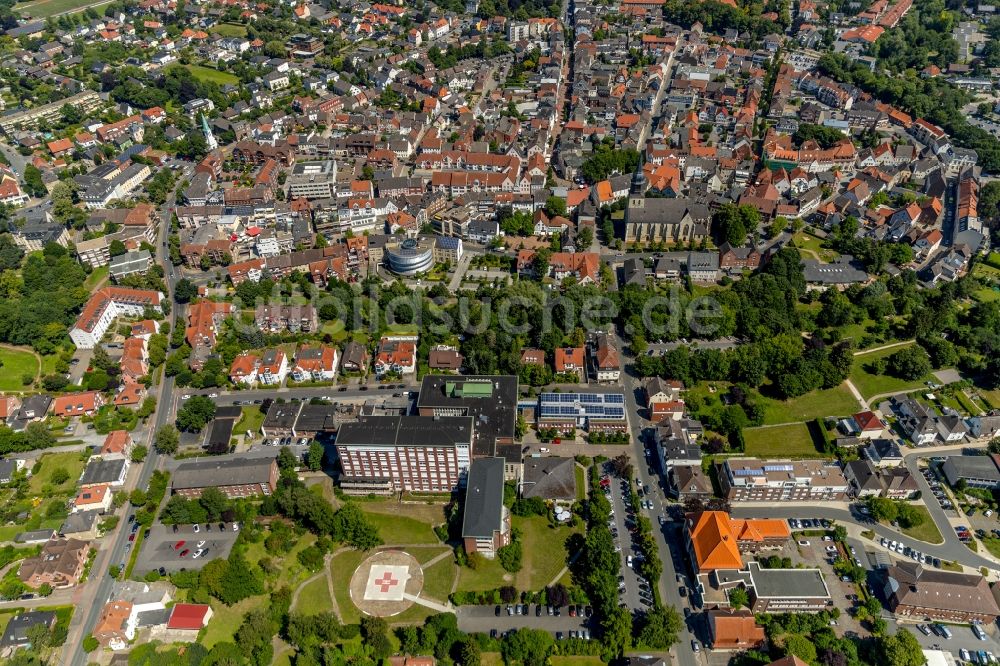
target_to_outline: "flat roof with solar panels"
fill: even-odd
[[[623,393],[542,393],[539,399],[539,412],[538,416],[540,420],[561,420],[576,419],[577,421],[588,420],[625,421],[625,399]]]

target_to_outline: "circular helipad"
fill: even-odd
[[[423,571],[418,561],[407,552],[396,550],[384,550],[375,553],[362,562],[353,574],[350,584],[350,595],[352,601],[360,611],[370,616],[385,617],[396,615],[403,612],[415,602],[423,587]]]

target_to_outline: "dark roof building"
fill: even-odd
[[[0,641],[0,649],[6,650],[8,649],[31,648],[28,631],[31,627],[38,625],[44,626],[51,630],[56,625],[56,612],[48,611],[31,611],[19,614],[10,619]]]
[[[993,623],[1000,615],[1000,607],[997,600],[998,590],[992,590],[984,577],[978,574],[967,574],[925,569],[920,563],[901,561],[886,570],[886,581],[885,594],[890,610],[899,616],[913,616],[920,619],[928,617],[938,620],[957,622],[979,621],[985,623]]]
[[[418,413],[422,416],[468,416],[473,418],[475,428],[473,455],[477,457],[496,456],[497,445],[513,443],[517,409],[518,381],[516,376],[474,376],[452,377],[445,375],[426,375],[423,379],[417,403]]]
[[[548,500],[560,500],[572,502],[576,499],[576,462],[574,458],[552,457],[531,457],[524,460],[523,465],[522,496],[526,498],[532,498],[536,497]]]
[[[267,437],[287,437],[292,435],[294,427],[303,403],[299,402],[283,403],[273,402],[268,409],[262,425],[262,432]]]
[[[90,461],[79,481],[79,486],[84,487],[92,485],[107,484],[114,486],[120,485],[124,482],[128,468],[128,460],[123,458],[109,459],[96,458]]]
[[[488,558],[495,557],[496,551],[510,542],[510,518],[507,508],[503,505],[504,487],[504,461],[500,458],[484,458],[474,461],[470,467],[464,505],[462,534],[466,553],[478,553]]]
[[[230,498],[252,497],[272,494],[276,487],[278,476],[277,459],[268,457],[256,458],[228,458],[199,459],[181,462],[175,470],[171,480],[172,493],[189,498],[199,498],[204,489],[211,487],[217,488]]]

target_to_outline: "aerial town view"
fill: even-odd
[[[0,666],[955,666],[1000,664],[1000,5],[972,0],[0,0]]]

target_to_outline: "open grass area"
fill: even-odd
[[[575,655],[573,656],[554,656],[550,657],[549,662],[552,666],[601,666],[605,663],[597,656],[591,656]]]
[[[320,576],[306,584],[305,584],[299,592],[294,611],[305,614],[315,614],[332,610],[332,601],[330,597],[328,584],[326,576]]]
[[[481,655],[481,666],[502,666],[503,662],[502,655],[498,652],[483,652]]]
[[[587,476],[584,468],[578,465],[575,467],[576,487],[576,496],[578,500],[584,500],[587,496]]]
[[[549,584],[559,573],[565,565],[566,559],[565,542],[575,531],[568,527],[551,528],[547,519],[539,516],[533,516],[527,518],[519,519],[515,517],[513,527],[520,530],[524,556],[524,565],[521,571],[517,573],[517,588],[523,590],[537,590]]]
[[[996,409],[1000,409],[1000,389],[994,390],[984,390],[980,389],[979,393],[986,402],[988,402],[990,407]]]
[[[84,8],[92,4],[93,0],[38,0],[33,2],[21,3],[15,6],[15,11],[26,15],[30,15],[35,18],[44,18]]]
[[[221,23],[210,28],[209,32],[225,37],[235,37],[239,38],[246,37],[247,31],[245,27],[241,25],[229,23]]]
[[[63,469],[68,473],[68,480],[50,489],[55,493],[69,493],[74,489],[84,467],[84,463],[79,452],[64,452],[62,453],[51,453],[43,454],[39,460],[42,468],[30,478],[29,489],[32,494],[41,494],[44,486],[52,486],[52,477],[56,470]]]
[[[782,426],[751,428],[744,429],[743,434],[746,445],[745,455],[765,458],[815,458],[825,456],[817,447],[808,426],[804,423],[797,423]]]
[[[92,271],[85,280],[84,285],[88,291],[93,291],[98,286],[106,281],[109,276],[109,266],[103,266],[93,269]]]
[[[410,504],[399,504],[393,501],[358,503],[360,507],[376,525],[384,542],[391,545],[416,544],[427,544],[432,545],[440,543],[432,528],[436,524],[445,522],[444,505]]]
[[[233,432],[234,436],[244,435],[249,430],[256,438],[260,433],[261,427],[265,418],[265,414],[260,410],[259,406],[242,407],[241,418],[234,427]]]
[[[764,425],[805,421],[830,416],[845,416],[855,413],[859,408],[858,403],[844,384],[831,389],[818,389],[793,399],[781,400],[765,397],[758,398],[758,403],[765,407]]]
[[[40,369],[38,358],[30,351],[26,350],[22,351],[9,348],[0,348],[0,391],[13,392],[24,390],[25,386],[22,380],[22,376],[29,375],[36,380]]]
[[[364,552],[351,550],[340,554],[333,558],[330,563],[330,572],[334,593],[343,624],[353,624],[360,621],[360,612],[351,600],[349,590],[351,577],[358,566],[367,556]]]
[[[407,547],[406,552],[413,556],[421,565],[423,565],[444,553],[454,553],[450,547],[443,545],[437,546],[421,546]],[[450,561],[454,558],[447,558],[443,561]]]
[[[451,588],[458,570],[452,558],[446,558],[424,569],[424,583],[421,596],[425,596],[442,603],[447,602],[448,597],[451,592]]]
[[[219,642],[232,641],[235,633],[242,622],[244,616],[250,611],[261,606],[266,602],[267,598],[262,595],[248,598],[231,606],[227,606],[221,602],[213,598],[210,603],[213,613],[212,617],[199,641],[206,649],[210,649]]]
[[[204,82],[216,83],[220,85],[227,85],[225,84],[235,85],[239,83],[239,79],[235,75],[208,67],[197,65],[187,65],[187,67],[196,78]]]
[[[804,257],[814,259],[813,253],[819,256],[820,260],[827,263],[831,262],[836,259],[839,255],[836,251],[822,247],[822,240],[804,231],[800,231],[794,235],[792,239],[796,247],[808,251],[801,253]]]
[[[944,542],[940,532],[926,508],[923,505],[917,504],[915,506],[917,510],[923,517],[923,521],[920,525],[910,528],[900,528],[905,535],[918,540],[933,544],[938,544]]]
[[[869,364],[878,359],[887,357],[905,347],[900,346],[875,352],[862,354],[855,357],[850,379],[858,390],[865,398],[886,393],[903,392],[921,388],[927,380],[934,379],[929,375],[911,381],[901,379],[887,375],[877,375],[870,372]]]

